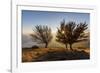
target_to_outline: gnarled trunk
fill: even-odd
[[[66,48],[64,49],[68,50],[67,45],[66,43],[65,46]]]
[[[72,50],[73,52],[72,44],[68,44],[70,45],[70,50]]]
[[[46,49],[48,47],[48,43],[46,43],[45,46]]]

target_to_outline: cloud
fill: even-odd
[[[30,35],[22,34],[22,48],[27,47],[33,47],[31,46],[36,45],[36,43],[32,41],[32,37]]]

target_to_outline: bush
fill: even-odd
[[[36,45],[35,45],[30,48],[35,49],[40,48]]]

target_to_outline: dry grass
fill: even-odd
[[[70,51],[63,48],[39,48],[37,49],[23,49],[22,52],[22,62],[30,62],[37,61],[39,58],[49,54],[50,53],[51,54],[55,53],[59,53],[60,52],[61,53],[65,53],[65,52],[69,53]],[[84,50],[84,53],[85,51],[88,55],[90,51],[89,49],[84,49],[86,50],[82,49],[75,49],[79,52],[82,52],[80,51]],[[62,54],[60,54],[60,55],[61,55]],[[49,57],[50,57],[50,56],[49,55]]]

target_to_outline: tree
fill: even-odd
[[[84,32],[88,27],[87,26],[86,22],[82,23],[76,24],[73,25],[73,22],[70,22],[66,25],[69,26],[68,32],[69,30],[68,37],[68,42],[70,46],[70,49],[73,50],[72,48],[72,44],[76,43],[77,42],[83,41],[85,39],[83,39],[85,35]],[[70,31],[70,29],[71,29],[71,30]]]
[[[48,45],[52,39],[51,28],[47,27],[49,26],[43,26],[45,25],[41,26],[43,25],[39,25],[35,26],[35,29],[33,29],[34,33],[32,34],[31,35],[33,39],[33,41],[35,41],[39,43],[39,44],[44,43],[45,44],[45,48],[49,47],[48,46]]]
[[[66,45],[69,44],[71,51],[72,49],[73,51],[72,46],[75,42],[77,42],[84,40],[81,38],[84,37],[84,34],[83,34],[86,29],[87,29],[87,25],[86,22],[77,24],[75,22],[71,21],[67,23],[66,24],[64,20],[62,23],[61,21],[60,28],[58,28],[57,35],[56,36],[57,40],[56,38],[57,41]],[[66,48],[67,48],[67,47],[66,46]]]
[[[65,30],[65,20],[63,20],[60,25],[60,29],[59,27],[57,33],[56,37],[56,41],[61,43],[65,45],[66,49],[67,49],[68,42],[67,38],[67,34],[64,34],[68,32]]]

